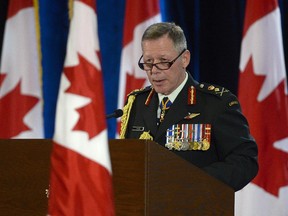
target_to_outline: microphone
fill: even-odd
[[[123,111],[120,109],[118,109],[113,112],[113,113],[106,115],[106,119],[115,118],[121,117],[123,115]]]

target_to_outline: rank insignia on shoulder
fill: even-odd
[[[224,88],[224,87],[217,86],[208,84],[201,83],[200,85],[199,83],[199,87],[201,90],[202,88],[204,92],[205,91],[219,96],[223,96],[223,94],[229,92],[229,90]]]
[[[208,85],[208,90],[214,90],[215,88],[215,86],[211,85],[209,87]]]
[[[167,129],[166,134],[166,142],[165,147],[169,149],[170,150],[185,151],[190,150],[200,150],[205,151],[209,149],[210,148],[211,136],[211,124],[176,124]]]
[[[237,101],[233,101],[229,103],[230,108],[231,106],[239,104],[239,102]]]
[[[221,96],[225,93],[229,92],[229,90],[228,90],[223,87],[220,89],[219,88],[217,92],[216,90],[216,94],[220,95]]]

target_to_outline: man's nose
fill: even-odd
[[[159,73],[159,71],[157,67],[155,67],[157,66],[153,64],[151,69],[150,72],[151,74],[155,73]]]

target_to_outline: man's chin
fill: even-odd
[[[165,94],[164,95],[168,92],[164,91],[166,90],[160,87],[154,86],[155,93],[156,92],[161,94]]]

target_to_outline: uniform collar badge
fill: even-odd
[[[188,89],[188,105],[191,105],[196,104],[196,90],[194,86],[190,86]]]
[[[152,97],[155,91],[154,88],[152,88],[147,98],[146,99],[145,104],[147,107],[150,103]]]

